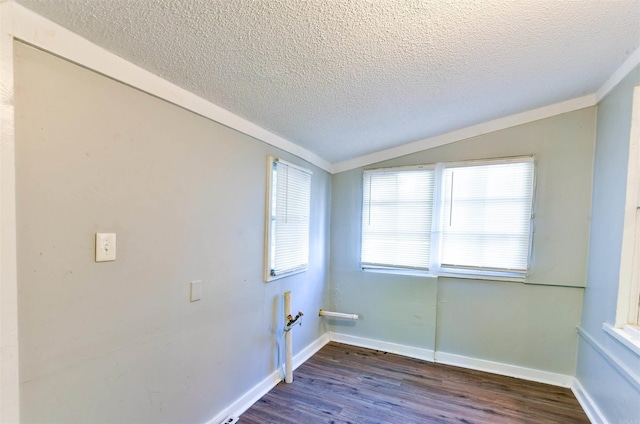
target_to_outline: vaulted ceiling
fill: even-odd
[[[640,0],[405,0],[17,0],[21,4],[127,60],[302,147],[336,163],[513,114],[593,93],[640,47]]]

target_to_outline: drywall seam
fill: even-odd
[[[577,327],[578,334],[604,358],[607,363],[608,363],[634,387],[636,391],[640,392],[640,376],[626,366],[618,357],[605,347],[603,346],[584,330],[580,327]]]
[[[238,417],[248,409],[281,381],[280,371],[276,370],[248,391],[229,406],[212,418],[207,424],[218,424],[230,417]],[[329,333],[325,333],[293,357],[293,368],[296,369],[310,358],[330,341]]]
[[[319,167],[328,172],[332,171],[332,165],[323,158],[235,114],[165,80],[105,50],[74,33],[56,24],[20,5],[14,3],[12,13],[14,25],[13,37],[53,54],[126,84],[207,118],[297,156]]]
[[[15,149],[13,87],[13,40],[10,34],[12,30],[12,10],[15,4],[3,1],[0,5],[0,422],[5,423],[19,422],[19,370],[17,310],[17,267],[15,173]]]
[[[588,393],[584,388],[578,379],[576,378],[572,384],[571,389],[574,395],[578,401],[580,405],[585,412],[591,423],[596,424],[608,424],[608,422],[602,413]]]
[[[589,107],[596,105],[596,98],[595,94],[588,95],[535,109],[512,115],[464,128],[440,135],[420,140],[389,149],[376,152],[350,160],[337,163],[333,165],[333,173],[343,172],[394,158],[411,154],[448,144],[516,126]]]

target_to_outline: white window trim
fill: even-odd
[[[640,327],[628,324],[621,328],[616,328],[607,323],[603,323],[603,330],[615,339],[637,355],[640,356]]]
[[[480,273],[475,270],[468,270],[468,272],[449,272],[441,269],[433,270],[408,269],[400,268],[379,267],[366,265],[362,267],[362,272],[398,275],[406,275],[411,276],[436,278],[440,277],[445,278],[468,279],[479,280],[513,282],[518,282],[522,283],[526,281],[526,275],[520,274],[501,273],[495,272]]]
[[[536,192],[535,156],[531,155],[521,156],[451,162],[441,162],[434,164],[430,164],[385,168],[369,169],[364,171],[387,171],[421,169],[435,169],[434,206],[432,226],[432,246],[433,246],[429,270],[387,267],[361,264],[361,268],[363,272],[383,273],[401,275],[426,276],[435,278],[439,277],[514,282],[525,282],[530,268],[532,251]],[[440,221],[442,209],[441,205],[442,199],[441,195],[443,170],[448,167],[472,166],[521,162],[530,161],[534,163],[534,168],[532,196],[531,220],[529,242],[528,267],[526,271],[487,270],[441,267],[439,255],[440,249],[440,232],[438,228]]]
[[[606,332],[628,347],[640,357],[640,338],[638,329],[640,324],[640,228],[638,228],[638,214],[640,214],[640,85],[634,88],[629,147],[629,158],[627,170],[627,179],[626,202],[624,216],[617,304],[615,326],[604,323],[603,328]]]
[[[277,275],[271,275],[271,253],[272,231],[272,215],[271,210],[272,206],[273,168],[274,163],[280,163],[308,174],[313,175],[312,171],[289,162],[272,156],[267,156],[267,179],[265,213],[265,226],[264,249],[264,281],[269,282],[307,271],[308,269],[308,260],[306,265]],[[311,212],[311,206],[308,211]]]

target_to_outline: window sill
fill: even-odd
[[[622,328],[616,328],[607,323],[603,323],[603,330],[615,339],[637,355],[640,356],[640,329],[638,326],[626,325]]]
[[[297,274],[305,272],[308,270],[308,267],[304,267],[306,268],[301,268],[277,275],[273,276],[269,275],[266,279],[266,283],[283,278]]]
[[[449,271],[441,270],[437,275],[438,277],[442,277],[464,279],[487,280],[494,281],[517,282],[521,283],[525,282],[526,275],[506,273],[483,273],[471,271]]]
[[[451,278],[466,279],[485,280],[496,281],[517,282],[521,283],[525,281],[525,275],[514,275],[506,273],[484,274],[471,271],[465,272],[449,272],[441,270],[440,272],[435,272],[415,270],[390,268],[362,268],[363,272],[379,273],[383,274],[402,275],[418,277],[439,278]]]
[[[427,271],[415,270],[405,269],[383,268],[362,268],[362,271],[367,273],[386,274],[407,276],[418,277],[424,277],[433,278],[438,277]]]

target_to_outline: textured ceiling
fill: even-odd
[[[18,0],[23,5],[129,61],[335,163],[493,119],[595,92],[640,44],[640,0],[450,0],[446,1],[330,0]]]

